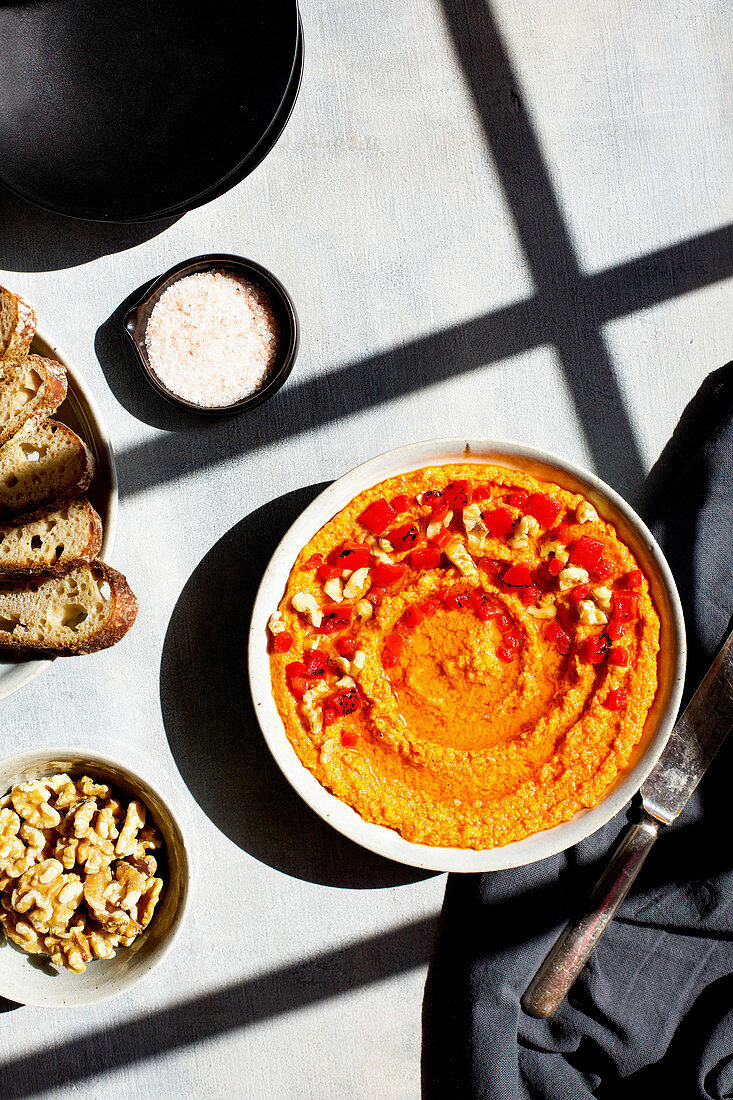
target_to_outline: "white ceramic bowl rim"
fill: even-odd
[[[299,516],[278,545],[264,573],[253,608],[248,651],[250,685],[257,717],[270,751],[288,782],[319,816],[356,843],[380,855],[411,866],[439,871],[480,872],[524,865],[549,857],[578,843],[606,824],[636,793],[658,759],[674,725],[683,690],[686,659],[684,620],[674,579],[661,550],[643,521],[623,498],[597,476],[573,462],[515,441],[450,438],[411,444],[376,456],[334,481]],[[502,847],[482,851],[435,847],[409,842],[391,829],[367,821],[329,792],[300,761],[287,737],[272,695],[266,629],[269,616],[279,603],[292,567],[303,545],[358,493],[395,475],[427,466],[462,462],[504,465],[529,471],[540,480],[559,482],[565,478],[572,491],[584,493],[613,522],[624,521],[643,549],[665,596],[671,650],[666,702],[654,729],[644,731],[644,751],[626,770],[599,805],[581,812],[563,824]]]
[[[69,972],[49,973],[38,965],[39,956],[26,955],[13,944],[0,943],[0,996],[22,1004],[53,1008],[71,1008],[104,1002],[130,990],[151,973],[173,947],[183,927],[190,903],[192,890],[192,868],[190,852],[179,814],[175,812],[170,802],[138,767],[85,747],[44,747],[0,760],[0,796],[25,775],[45,773],[56,762],[68,761],[72,771],[86,770],[93,775],[109,776],[108,781],[138,794],[163,834],[172,833],[175,840],[178,875],[175,906],[160,939],[151,945],[145,943],[153,931],[158,909],[148,927],[130,948],[119,948],[113,960],[93,960],[82,975]],[[170,846],[166,843],[169,872],[173,862]]]

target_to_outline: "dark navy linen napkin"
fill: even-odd
[[[426,1100],[467,1097],[485,1100],[631,1100],[666,1095],[671,1100],[733,1097],[733,734],[723,747],[681,818],[662,833],[633,889],[555,1018],[535,1021],[522,1011],[519,999],[570,915],[581,911],[620,834],[635,815],[636,801],[594,836],[569,851],[528,867],[490,874],[449,877],[437,945],[426,988],[424,1010],[423,1083]],[[692,403],[650,479],[656,491],[645,513],[673,569],[684,607],[689,650],[685,699],[696,689],[727,630],[733,611],[733,370],[726,368],[712,376]]]

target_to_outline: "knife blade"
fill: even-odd
[[[659,827],[671,824],[682,811],[733,725],[733,634],[731,630],[704,679],[676,724],[659,759],[640,789],[643,807],[640,821],[627,830],[591,897],[586,914],[566,926],[525,992],[521,1002],[526,1012],[538,1018],[550,1018],[561,1004],[632,885],[658,835]]]
[[[665,824],[670,824],[684,808],[722,743],[733,727],[733,630],[728,636],[705,677],[682,715],[678,720],[657,763],[640,789],[644,809],[655,818]]]

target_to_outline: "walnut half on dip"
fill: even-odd
[[[147,821],[145,804],[87,776],[74,779],[63,773],[15,785],[0,801],[0,921],[8,938],[30,954],[48,954],[54,966],[82,973],[93,958],[111,959],[118,946],[129,946],[148,925],[163,890],[163,878],[157,877],[158,859],[151,853],[163,848],[162,837]]]
[[[483,850],[517,841],[555,826],[600,803],[629,763],[657,691],[660,624],[647,577],[614,526],[583,496],[518,470],[494,465],[459,463],[411,471],[362,491],[314,535],[298,555],[279,606],[273,607],[268,625],[272,690],[286,733],[300,759],[323,786],[369,821],[398,831],[406,840],[428,845]]]

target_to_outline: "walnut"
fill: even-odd
[[[82,881],[77,874],[65,874],[60,861],[48,858],[22,874],[11,896],[11,903],[17,913],[27,914],[27,920],[37,932],[55,934],[65,930],[75,911],[83,893]]]
[[[110,870],[106,868],[94,874],[88,875],[84,883],[84,898],[90,911],[103,929],[121,936],[135,936],[140,930],[140,925],[132,916],[121,907],[120,903],[123,884],[113,879]],[[140,897],[139,893],[133,905],[137,905]]]
[[[13,912],[5,909],[0,911],[0,921],[7,937],[27,952],[33,954],[41,954],[47,951],[43,940],[37,931],[25,920]]]
[[[117,857],[123,857],[134,853],[138,843],[137,838],[139,831],[145,826],[146,812],[144,805],[138,800],[133,799],[128,806],[124,823],[115,846],[115,853]]]
[[[152,878],[149,881],[137,905],[132,912],[141,929],[146,928],[152,918],[154,909],[158,901],[163,888],[163,881],[159,878]]]
[[[59,826],[61,818],[57,810],[49,805],[49,790],[41,781],[35,780],[16,786],[11,793],[12,804],[17,814],[24,819],[32,826],[40,829]]]
[[[54,805],[57,810],[68,810],[79,798],[79,793],[73,780],[66,773],[61,773],[43,781],[55,794]]]

